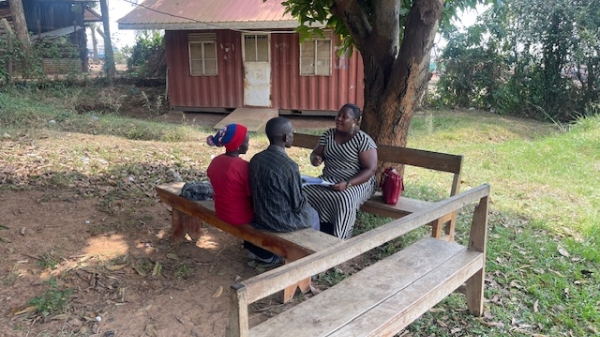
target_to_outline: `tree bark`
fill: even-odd
[[[114,56],[113,52],[109,22],[109,16],[108,9],[107,0],[100,0],[101,10],[104,32],[104,47],[105,51],[104,62],[106,73],[108,78],[114,78],[116,71],[114,60]]]
[[[93,48],[93,60],[96,61],[98,60],[98,51],[96,33],[96,28],[93,24],[90,28],[91,28],[91,33]]]
[[[23,7],[22,0],[10,0],[9,5],[12,18],[14,25],[17,38],[20,42],[24,48],[28,49],[30,45],[30,41],[29,37],[28,30]]]
[[[408,16],[398,56],[394,58],[391,67],[385,61],[385,57],[377,54],[387,50],[387,55],[393,56],[389,48],[381,49],[382,45],[374,46],[366,50],[359,50],[363,56],[365,72],[365,102],[363,119],[361,128],[371,136],[379,144],[405,146],[409,127],[418,100],[427,85],[427,75],[429,68],[426,57],[431,49],[442,10],[442,0],[415,0]],[[377,41],[377,38],[371,38],[370,41]]]

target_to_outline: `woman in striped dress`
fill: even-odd
[[[324,163],[321,179],[334,183],[333,186],[310,185],[303,188],[310,204],[318,211],[322,227],[327,228],[327,224],[333,224],[333,234],[342,239],[350,238],[356,218],[356,213],[360,206],[372,196],[376,189],[377,148],[373,139],[367,134],[360,130],[358,125],[361,115],[360,109],[355,104],[345,104],[338,112],[336,119],[336,127],[325,132],[321,137],[317,145],[310,155],[311,165],[318,166]]]

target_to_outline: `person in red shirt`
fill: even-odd
[[[246,154],[249,147],[249,135],[246,127],[240,124],[228,124],[214,135],[207,138],[207,143],[211,146],[225,147],[226,152],[214,158],[207,169],[207,174],[211,182],[214,192],[213,196],[216,216],[234,226],[238,226],[254,222],[254,211],[249,181],[249,162],[239,157],[243,154]],[[261,262],[268,263],[279,262],[279,257],[248,242],[244,242],[244,247],[250,251],[250,257]]]

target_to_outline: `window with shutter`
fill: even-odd
[[[331,31],[323,31],[323,37],[314,36],[313,39],[302,42],[300,48],[300,76],[331,76],[332,44],[332,36]]]
[[[218,75],[217,51],[216,42],[216,33],[196,33],[194,34],[188,34],[189,64],[191,76],[214,76]]]

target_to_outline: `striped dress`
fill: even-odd
[[[321,223],[332,223],[334,227],[334,235],[342,239],[350,238],[356,219],[356,214],[359,207],[373,195],[376,189],[376,179],[374,174],[368,181],[358,185],[352,185],[344,191],[336,191],[327,186],[311,185],[304,187],[309,203],[317,210]],[[334,138],[336,129],[329,129],[320,137],[319,144],[324,146],[324,168],[320,178],[335,183],[351,179],[361,171],[361,167],[359,159],[359,154],[364,151],[377,148],[373,139],[363,131],[356,133],[353,138],[342,144],[338,144]]]

